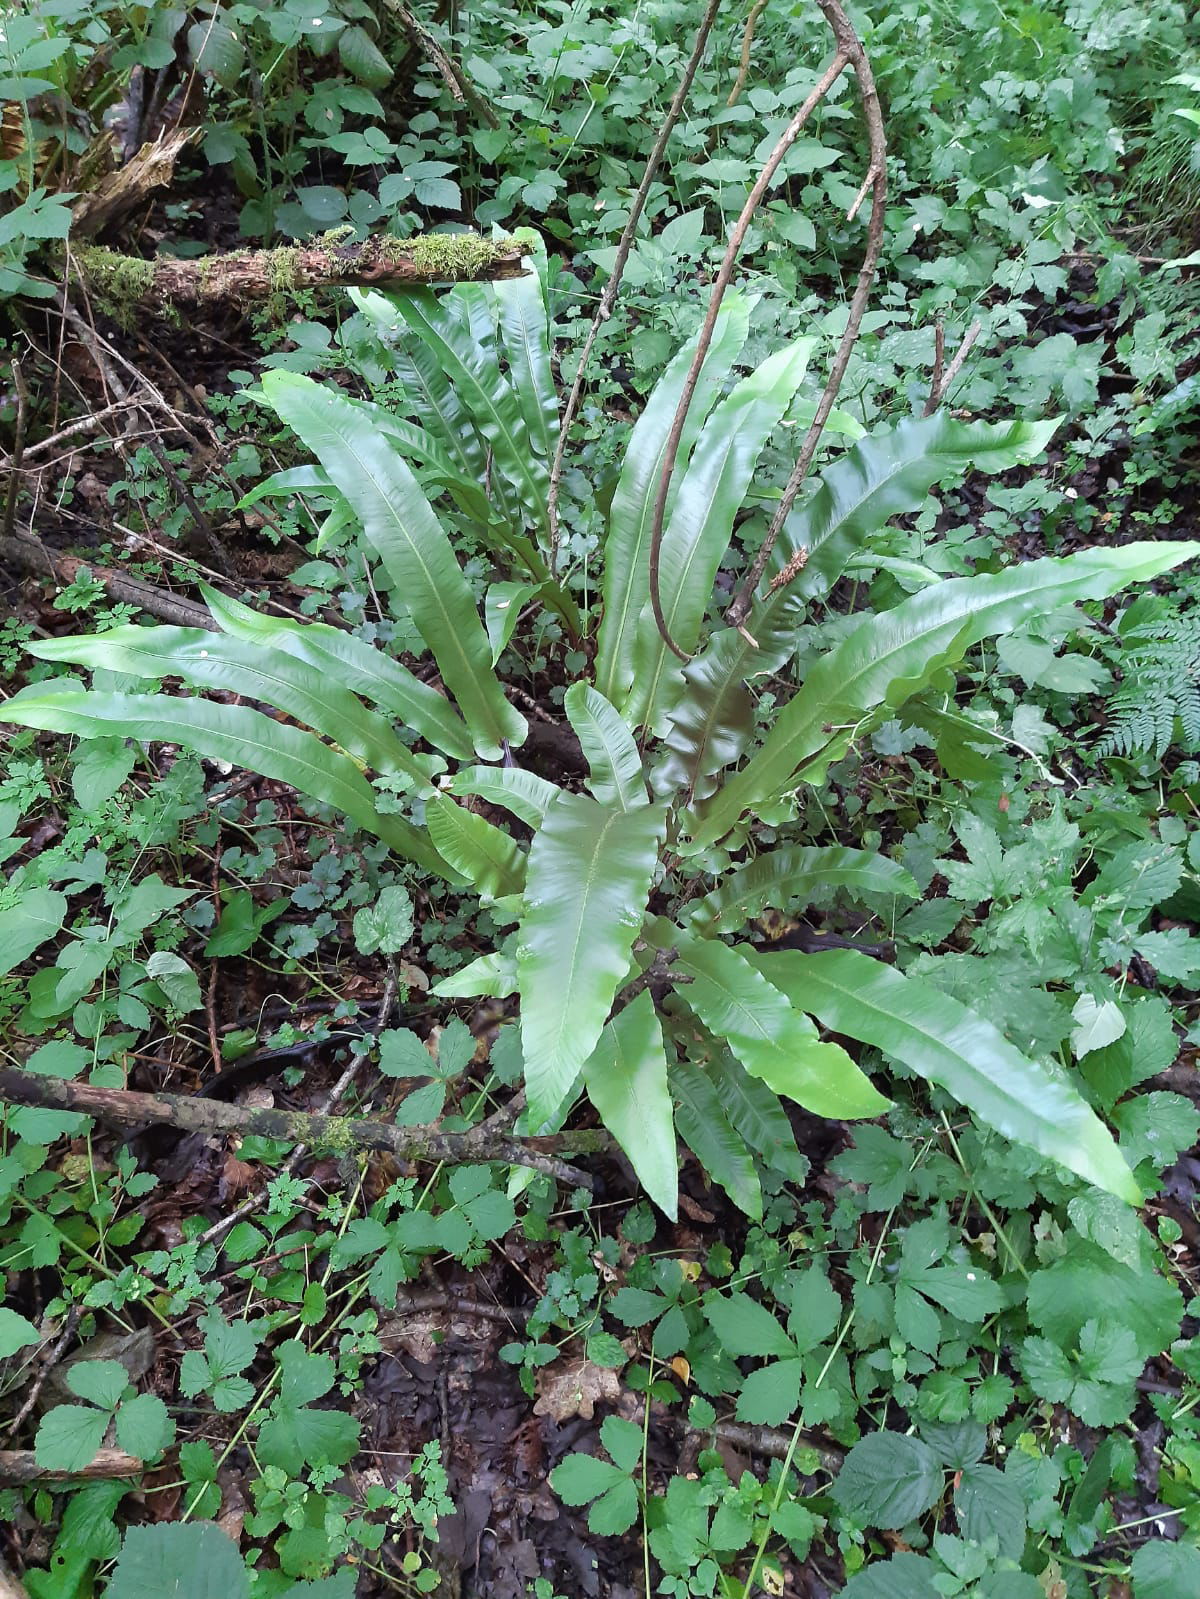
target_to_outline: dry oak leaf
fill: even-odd
[[[533,1408],[535,1414],[545,1416],[559,1423],[576,1416],[588,1419],[592,1418],[596,1402],[615,1403],[620,1395],[620,1384],[615,1371],[595,1365],[583,1357],[556,1363],[538,1375],[539,1396]]]

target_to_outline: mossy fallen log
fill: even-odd
[[[339,230],[306,244],[259,250],[241,250],[194,259],[166,257],[142,258],[99,247],[85,247],[71,252],[69,272],[105,313],[127,326],[134,315],[152,311],[167,316],[208,307],[250,306],[273,302],[284,308],[301,291],[342,286],[373,287],[395,291],[448,283],[494,281],[523,276],[524,246],[513,238],[488,239],[476,234],[426,234],[403,240],[381,235],[358,241]]]

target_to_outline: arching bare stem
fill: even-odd
[[[547,508],[550,568],[552,575],[557,575],[559,544],[558,501],[567,440],[581,401],[588,362],[601,327],[611,316],[649,191],[704,54],[721,0],[709,0],[689,58],[649,157],[619,241],[612,271],[603,291],[583,346],[562,419],[550,472]]]
[[[863,262],[846,324],[817,409],[763,543],[724,617],[729,626],[742,627],[753,605],[754,596],[780,532],[805,481],[822,434],[831,413],[860,330],[882,246],[886,195],[886,140],[882,114],[873,75],[863,47],[838,0],[816,0],[834,34],[839,54],[854,67],[869,141],[868,169],[865,181],[847,216],[852,219],[869,191],[872,203]]]

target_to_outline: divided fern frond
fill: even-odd
[[[1135,627],[1124,638],[1125,648],[1119,661],[1124,680],[1107,702],[1112,723],[1095,748],[1098,756],[1131,756],[1152,751],[1160,759],[1174,743],[1187,752],[1200,751],[1200,609]]]

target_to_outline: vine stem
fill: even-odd
[[[581,352],[571,390],[563,413],[550,472],[547,505],[550,572],[552,577],[557,577],[560,534],[558,504],[567,441],[581,402],[588,363],[601,327],[611,316],[653,180],[661,163],[670,137],[678,121],[705,51],[721,0],[708,0],[689,58],[649,156],[619,241],[611,274],[602,292]]]
[[[711,292],[709,305],[665,445],[652,516],[649,557],[649,592],[654,619],[664,643],[680,660],[687,661],[692,657],[674,641],[662,608],[660,568],[661,550],[666,506],[683,431],[703,365],[709,352],[719,311],[732,277],[752,218],[784,157],[815,110],[845,70],[850,58],[839,45],[828,68],[789,124],[771,152],[749,194],[733,230]]]
[[[846,217],[851,221],[870,192],[871,208],[864,256],[845,329],[837,349],[828,378],[796,462],[762,544],[735,597],[725,612],[725,620],[730,627],[743,627],[778,536],[807,477],[821,437],[835,403],[861,327],[882,248],[886,197],[886,136],[878,93],[868,58],[839,0],[816,0],[836,39],[839,55],[854,68],[870,147],[867,175]]]

